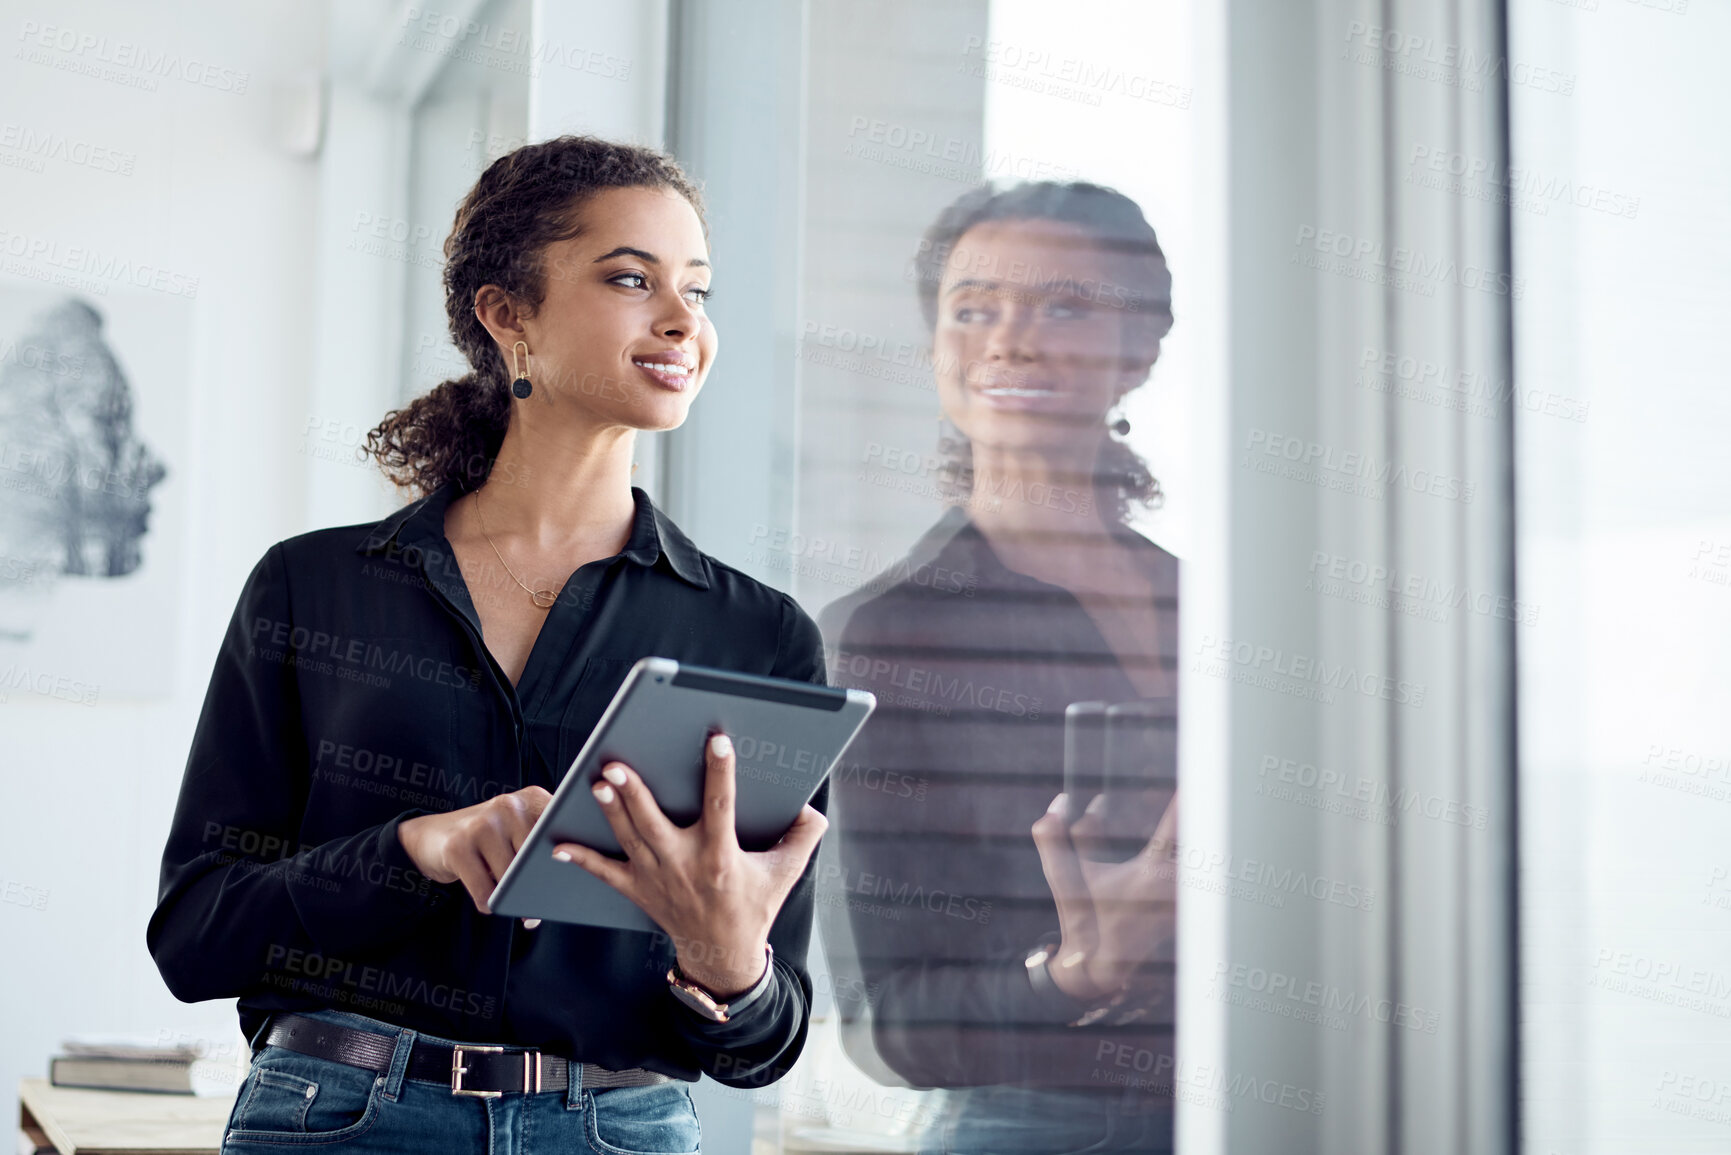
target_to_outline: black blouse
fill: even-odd
[[[148,924],[147,944],[170,990],[184,1002],[237,996],[241,1028],[251,1040],[271,1012],[335,1007],[456,1040],[533,1047],[615,1069],[643,1067],[692,1081],[702,1072],[735,1087],[761,1086],[784,1074],[803,1048],[813,988],[806,967],[816,866],[809,866],[772,926],[773,979],[724,1025],[706,1021],[670,995],[664,975],[675,953],[668,936],[547,922],[530,931],[516,918],[480,914],[460,882],[437,884],[419,873],[397,837],[404,819],[469,806],[536,783],[552,792],[634,661],[648,655],[823,684],[824,658],[816,623],[789,597],[702,553],[635,487],[636,522],[623,552],[574,571],[543,625],[515,688],[482,642],[481,624],[443,528],[446,509],[460,491],[451,482],[382,521],[313,531],[274,544],[249,575],[220,649],[191,748],[161,870],[158,905]],[[827,781],[812,804],[826,810]]]
[[[874,691],[879,705],[832,774],[832,811],[818,899],[836,981],[864,994],[872,1012],[870,1040],[844,1029],[843,1041],[863,1064],[878,1060],[915,1087],[1005,1084],[1116,1095],[1119,1085],[1103,1077],[1101,1055],[1139,1055],[1172,1055],[1175,967],[1158,967],[1158,987],[1133,1021],[1070,1026],[1089,1009],[1050,986],[1034,987],[1023,958],[1060,924],[1030,828],[1063,787],[1065,706],[1076,701],[1125,702],[1140,697],[1119,656],[1072,591],[1008,568],[962,508],[948,510],[899,563],[861,590],[824,608],[819,620],[832,644],[832,683]],[[1122,526],[1113,534],[1151,583],[1159,628],[1158,649],[1129,658],[1159,676],[1169,752],[1176,736],[1179,560],[1146,538]]]

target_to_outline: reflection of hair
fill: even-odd
[[[458,207],[452,231],[444,244],[446,308],[453,338],[474,372],[442,383],[400,410],[392,410],[368,436],[367,448],[395,484],[427,494],[453,478],[466,490],[484,483],[503,441],[510,414],[509,367],[475,311],[476,292],[485,285],[497,285],[532,315],[546,298],[545,251],[550,244],[580,235],[579,210],[594,193],[617,188],[669,189],[684,197],[703,220],[703,203],[697,187],[670,156],[655,150],[584,136],[568,135],[518,148],[491,163]]]
[[[1001,190],[988,184],[965,194],[941,212],[925,233],[917,251],[914,268],[922,312],[929,327],[937,325],[939,284],[951,259],[967,260],[956,244],[970,228],[988,221],[1047,220],[1079,225],[1090,231],[1107,251],[1126,257],[1127,286],[1098,286],[1098,299],[1122,302],[1128,348],[1147,357],[1173,325],[1170,272],[1154,231],[1135,202],[1115,190],[1089,182],[1024,182]],[[1121,523],[1128,520],[1132,502],[1151,508],[1163,501],[1162,491],[1148,464],[1126,444],[1101,432],[1105,442],[1100,457],[1098,480],[1117,491],[1116,508],[1104,511]],[[939,450],[946,460],[939,482],[948,496],[964,497],[971,491],[973,478],[971,443],[946,420],[941,422]]]

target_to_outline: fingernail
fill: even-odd
[[[523,924],[526,929],[534,929],[540,925],[541,919],[537,918],[523,919]]]
[[[725,757],[732,753],[732,744],[728,736],[723,733],[717,733],[711,739],[709,744],[711,753],[717,757]]]
[[[607,781],[612,783],[616,786],[623,786],[628,779],[625,770],[619,764],[611,764],[603,770],[602,775]]]
[[[563,850],[554,852],[553,857],[557,860],[568,863],[573,861],[571,854]]]
[[[601,783],[596,785],[593,791],[594,795],[599,802],[603,804],[610,804],[614,801],[615,795],[613,788],[605,783]]]
[[[1059,793],[1053,800],[1048,807],[1048,813],[1058,813],[1064,811],[1067,807],[1067,795],[1063,793]]]

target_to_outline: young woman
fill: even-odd
[[[855,1029],[843,1033],[853,1056],[886,1080],[952,1091],[925,1136],[926,1152],[1031,1153],[1171,1150],[1174,906],[1173,869],[1178,559],[1127,527],[1130,511],[1160,492],[1147,466],[1123,440],[1122,399],[1147,379],[1172,321],[1169,272],[1154,233],[1133,201],[1098,185],[1041,183],[967,193],[930,226],[916,259],[921,304],[931,331],[950,508],[890,572],[900,579],[831,605],[821,617],[836,645],[834,678],[876,691],[880,706],[833,775],[836,862],[822,873],[847,893],[822,896],[826,944],[853,944],[835,963],[840,988],[866,992]],[[1147,723],[1144,788],[1073,801],[1088,811],[1072,823],[1064,776],[1066,706],[1074,701],[1139,702]]]
[[[737,1088],[774,1082],[801,1052],[812,993],[805,962],[812,912],[810,857],[825,827],[823,791],[774,851],[746,854],[733,838],[733,756],[724,735],[708,743],[705,816],[683,830],[665,818],[632,768],[612,763],[593,793],[628,854],[622,863],[569,843],[554,850],[635,900],[667,933],[653,935],[491,916],[485,902],[632,662],[649,655],[815,682],[825,680],[820,634],[794,601],[701,553],[630,481],[635,432],[680,426],[717,354],[716,332],[704,315],[711,274],[699,192],[668,156],[591,138],[565,137],[521,148],[490,165],[460,206],[444,254],[451,333],[474,369],[387,416],[368,443],[393,480],[421,496],[381,522],[313,531],[272,545],[250,574],[223,643],[194,737],[147,942],[170,989],[183,1001],[235,996],[254,1059],[225,1132],[224,1152],[301,1149],[485,1151],[507,1133],[521,1151],[687,1152],[700,1144],[688,1086],[702,1072]]]

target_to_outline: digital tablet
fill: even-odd
[[[668,658],[648,657],[634,664],[487,902],[493,914],[643,931],[660,929],[636,904],[579,866],[551,859],[553,846],[573,841],[622,859],[621,848],[591,791],[604,766],[617,759],[637,771],[670,821],[685,827],[701,815],[706,769],[704,746],[712,732],[726,732],[736,751],[736,836],[745,850],[766,850],[782,838],[875,707],[875,697],[869,692],[683,664]]]

